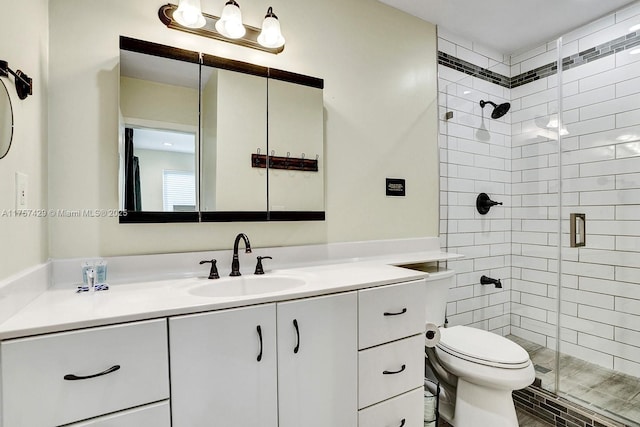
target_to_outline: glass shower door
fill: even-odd
[[[561,182],[557,184],[562,196],[561,216],[562,220],[559,301],[560,307],[559,326],[557,391],[561,395],[631,425],[640,425],[640,87],[640,6],[635,6],[586,27],[589,31],[576,32],[561,39],[562,72],[557,75],[563,89],[557,105],[562,112],[561,118],[550,116],[548,127],[559,134],[561,150],[560,164]]]

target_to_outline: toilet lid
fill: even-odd
[[[441,339],[437,347],[446,352],[454,356],[476,363],[483,365],[514,369],[528,366],[530,362],[528,353],[519,345],[497,334],[474,328],[462,326],[456,326],[448,328],[440,328]]]

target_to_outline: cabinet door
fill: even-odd
[[[171,382],[172,427],[205,427],[227,426],[250,427],[254,426],[277,427],[277,393],[275,304],[171,318],[169,322]]]
[[[350,293],[319,297],[277,304],[278,340],[278,383],[279,427],[325,427],[330,426],[357,427],[357,293]]]

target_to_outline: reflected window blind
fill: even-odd
[[[163,211],[195,211],[195,177],[194,172],[170,170],[163,170]]]

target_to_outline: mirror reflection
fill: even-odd
[[[269,211],[324,211],[323,139],[323,89],[274,79],[269,79],[268,109],[269,113],[269,152],[289,159],[286,169],[269,168]],[[304,159],[317,160],[318,165],[317,170],[300,170],[297,164],[303,165]]]
[[[265,154],[267,150],[267,78],[208,66],[202,66],[202,182],[201,186],[202,210],[207,212],[216,211],[267,211],[267,175],[265,169],[252,168],[250,155],[260,149]]]
[[[6,156],[10,148],[13,134],[13,114],[11,102],[8,91],[4,83],[4,81],[0,80],[1,84],[0,93],[0,159]]]
[[[120,66],[120,188],[121,207],[134,214],[119,218],[121,222],[324,220],[324,194],[323,153],[324,141],[323,80],[316,78],[132,39],[121,37]]]
[[[123,207],[129,211],[177,212],[194,212],[198,210],[197,199],[197,146],[199,119],[199,65],[187,62],[122,50],[121,54],[120,73],[120,102],[121,126],[125,128],[121,159],[124,200]]]

